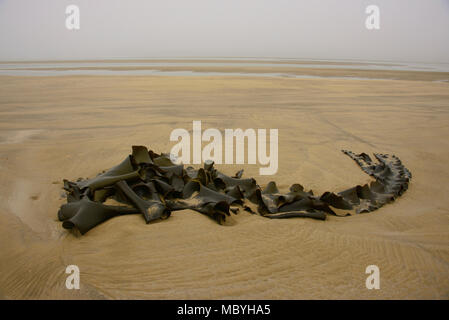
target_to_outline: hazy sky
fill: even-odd
[[[402,61],[449,62],[449,0],[311,0],[307,1],[293,0],[67,0],[0,0],[0,60],[84,59],[89,58],[100,59],[134,57],[278,57],[299,58],[391,60]],[[380,7],[380,30],[367,30],[365,26],[366,15],[365,8],[372,3]],[[70,3],[80,7],[80,30],[68,30],[65,25],[66,16],[65,9]]]

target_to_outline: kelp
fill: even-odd
[[[203,168],[184,167],[173,163],[168,154],[158,154],[142,146],[132,146],[132,152],[121,163],[91,179],[80,179],[75,182],[64,180],[64,186],[67,196],[67,203],[62,205],[57,216],[65,229],[77,229],[82,235],[102,222],[117,216],[141,213],[146,223],[169,218],[173,211],[189,209],[205,215],[223,225],[231,215],[243,210],[266,218],[275,219],[302,217],[325,220],[327,215],[343,216],[374,211],[393,201],[407,190],[412,175],[396,155],[374,154],[377,161],[373,161],[366,153],[356,154],[346,150],[341,150],[356,162],[364,172],[375,179],[370,183],[356,186],[340,192],[324,192],[321,196],[314,195],[311,190],[307,191],[298,183],[293,184],[287,193],[282,193],[273,180],[262,189],[253,178],[242,178],[243,170],[239,171],[232,177],[216,170],[212,161],[205,161]],[[112,198],[121,205],[108,205],[104,203]]]

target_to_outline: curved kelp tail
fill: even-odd
[[[356,162],[364,172],[377,179],[369,184],[357,186],[339,193],[342,198],[353,205],[356,213],[371,212],[394,200],[406,191],[411,178],[411,173],[402,163],[400,159],[394,155],[382,154],[375,153],[374,155],[378,161],[376,164],[366,153],[356,154],[346,150],[341,150]]]
[[[375,162],[366,153],[357,154],[344,150],[344,153],[356,161],[363,171],[376,179],[369,184],[361,185],[337,193],[325,192],[319,197],[296,182],[287,193],[281,193],[273,180],[263,190],[253,178],[242,178],[243,169],[231,177],[215,169],[213,161],[205,161],[203,168],[196,169],[173,164],[168,154],[157,154],[143,146],[133,146],[132,153],[121,163],[94,178],[75,182],[64,180],[64,188],[67,193],[67,204],[62,205],[57,217],[63,222],[63,227],[68,229],[76,228],[83,234],[99,224],[113,217],[125,214],[141,213],[147,223],[157,220],[167,219],[173,211],[188,209],[198,212],[211,218],[220,224],[226,225],[231,214],[237,214],[239,209],[271,219],[279,219],[303,217],[324,220],[328,215],[347,216],[350,212],[359,213],[373,211],[394,200],[406,191],[412,175],[395,155],[375,154]],[[113,206],[102,204],[111,199],[129,206]]]

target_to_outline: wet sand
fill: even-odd
[[[297,79],[268,77],[84,76],[47,77],[0,77],[0,292],[0,298],[63,298],[234,299],[381,299],[449,298],[449,170],[447,166],[449,159],[449,83],[421,81],[432,76],[421,73],[420,78],[412,77],[408,80],[377,80]],[[168,152],[174,143],[169,142],[170,132],[177,127],[191,130],[192,120],[201,120],[204,128],[279,128],[279,170],[275,176],[258,176],[259,165],[217,165],[218,170],[231,174],[244,167],[244,177],[255,177],[261,185],[275,179],[282,192],[296,181],[318,193],[328,190],[342,190],[371,180],[340,151],[395,153],[414,174],[409,190],[397,201],[375,212],[342,218],[330,216],[327,221],[304,219],[272,220],[243,213],[236,215],[234,226],[221,226],[205,216],[188,210],[173,213],[168,220],[146,225],[141,215],[124,216],[113,219],[95,228],[82,237],[63,230],[57,218],[57,210],[65,200],[61,196],[63,178],[90,177],[118,163],[128,154],[133,143],[145,145],[157,152]],[[65,289],[65,267],[70,264],[78,265],[81,272],[81,290]],[[365,268],[372,264],[380,266],[381,290],[367,290]],[[407,78],[402,72],[398,77]]]
[[[55,68],[51,67],[28,68],[27,71],[44,72],[82,72],[96,72],[101,76],[105,71],[126,73],[152,71],[171,73],[176,72],[181,72],[208,76],[208,73],[219,73],[220,76],[225,75],[238,76],[238,74],[247,75],[251,74],[255,76],[259,75],[275,75],[275,73],[284,77],[308,77],[331,78],[343,78],[346,80],[353,78],[379,80],[397,80],[449,82],[449,72],[433,72],[411,71],[381,70],[353,69],[321,68],[307,67],[301,67],[291,68],[288,64],[276,67],[256,66],[243,66],[235,67],[227,65],[208,66],[196,65],[185,66],[181,65],[175,66],[167,64],[162,66],[98,66],[84,67],[80,66],[62,67]]]

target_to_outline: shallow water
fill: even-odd
[[[122,62],[118,61],[111,62],[106,60],[102,61],[90,62],[81,61],[77,62],[10,62],[0,62],[0,75],[35,76],[78,75],[162,75],[185,76],[252,76],[277,77],[314,78],[321,78],[316,76],[291,74],[279,72],[262,73],[246,72],[200,72],[192,70],[186,71],[168,71],[158,70],[158,67],[202,67],[253,68],[258,67],[269,68],[308,69],[312,68],[325,69],[331,68],[336,69],[408,71],[449,72],[449,64],[441,63],[409,63],[362,61],[320,61],[312,61],[304,60],[294,64],[295,60],[281,59],[263,60],[247,62],[236,62],[232,59],[225,59],[221,58],[220,62],[216,61],[210,62],[206,58],[195,62],[194,58],[188,61],[176,62],[180,59],[167,59],[163,62],[151,62],[151,59],[144,61],[140,60],[135,62],[129,61]],[[339,79],[369,79],[361,77],[328,77]],[[135,70],[125,70],[131,67]],[[90,70],[86,68],[95,68],[95,70]],[[138,68],[146,68],[141,70]]]
[[[242,77],[282,77],[302,79],[329,79],[352,80],[387,80],[390,78],[374,78],[352,77],[327,77],[321,76],[301,75],[277,73],[254,73],[232,72],[209,72],[187,71],[172,71],[150,70],[107,70],[109,69],[101,70],[75,70],[77,69],[69,70],[47,70],[43,71],[35,70],[19,70],[16,69],[12,70],[0,70],[0,75],[17,76],[58,76],[65,75],[63,76],[76,75],[109,75],[118,76],[122,75],[131,76],[208,76]]]

